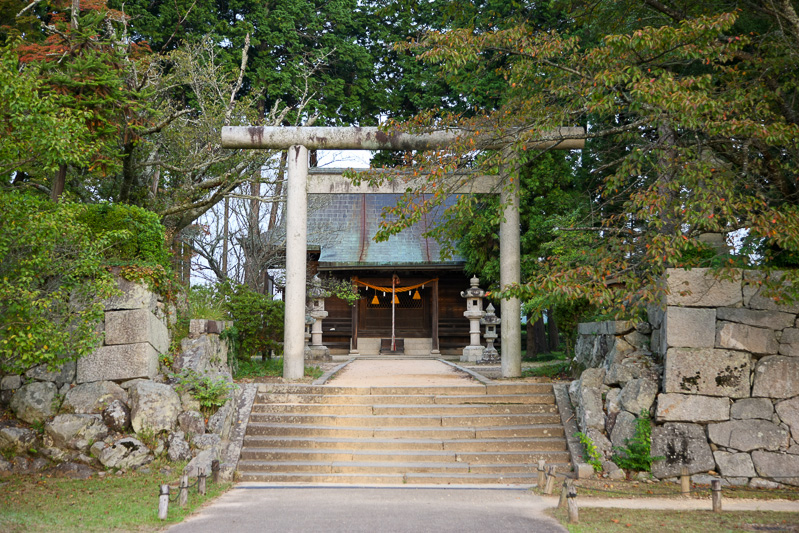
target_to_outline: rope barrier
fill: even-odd
[[[361,280],[355,280],[353,282],[375,290],[391,293],[393,291],[398,292],[409,291],[437,281],[440,279],[438,278],[434,278],[415,285],[399,287],[399,286],[393,288],[389,286],[390,287],[377,286]]]

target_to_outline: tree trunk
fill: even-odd
[[[255,198],[260,198],[261,192],[261,185],[259,181],[253,180],[250,184],[250,196],[254,198],[249,201],[248,226],[244,249],[245,257],[245,261],[244,280],[245,284],[255,291],[260,293],[262,284],[261,268],[260,259],[262,247],[260,229],[260,200]]]
[[[57,172],[54,177],[53,184],[51,191],[51,198],[53,202],[58,202],[60,198],[63,193],[65,186],[65,181],[67,168],[67,164],[60,164]]]
[[[536,357],[538,353],[536,348],[534,335],[533,330],[533,323],[528,315],[528,319],[526,323],[525,334],[526,332],[526,357],[531,359]]]
[[[287,151],[283,151],[281,154],[281,158],[278,171],[274,194],[273,197],[278,198],[282,193],[283,181],[285,177],[285,169],[287,162]],[[271,206],[269,222],[267,230],[270,231],[274,228],[276,224],[279,205],[279,201],[274,201]]]
[[[534,334],[536,347],[538,353],[547,353],[548,351],[545,327],[543,317],[539,317],[537,321],[533,325]]]
[[[559,350],[559,333],[558,329],[557,324],[554,317],[554,309],[550,307],[547,311],[547,328],[549,351],[552,352]]]
[[[123,164],[122,174],[122,183],[119,196],[119,203],[131,203],[132,192],[135,182],[135,177],[133,165],[133,159],[132,155],[133,149],[133,142],[126,142],[123,146],[122,160]]]

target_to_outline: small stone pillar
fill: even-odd
[[[485,331],[484,338],[486,339],[487,345],[484,350],[482,357],[478,364],[500,364],[501,362],[498,352],[493,344],[497,336],[496,328],[502,320],[496,316],[494,306],[490,303],[486,309],[485,316],[481,319],[480,323],[485,326]]]
[[[321,360],[331,360],[329,349],[322,344],[322,320],[328,316],[328,312],[324,311],[324,299],[331,295],[321,287],[321,281],[316,274],[312,280],[312,287],[309,293],[311,304],[310,316],[315,320],[312,326],[311,333],[311,343],[310,350],[312,359]]]
[[[482,307],[485,293],[479,286],[479,279],[475,276],[470,279],[471,287],[465,291],[461,291],[461,296],[467,300],[467,309],[463,315],[470,320],[470,345],[464,348],[460,361],[465,362],[477,362],[482,358],[484,348],[481,344],[480,339],[480,320],[485,314]]]

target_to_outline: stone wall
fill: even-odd
[[[570,388],[582,431],[590,430],[602,446],[617,445],[630,432],[640,408],[649,409],[656,422],[652,435],[652,455],[666,458],[654,463],[652,473],[659,478],[678,476],[684,467],[692,474],[708,473],[722,476],[728,483],[761,486],[778,484],[799,485],[799,329],[797,324],[798,304],[777,303],[761,286],[762,275],[755,271],[736,271],[730,279],[717,280],[704,269],[670,269],[667,274],[668,293],[664,309],[651,309],[648,323],[636,325],[636,333],[649,337],[649,345],[622,323],[581,325],[575,360],[589,367]]]
[[[220,459],[235,416],[239,390],[233,386],[225,404],[214,413],[203,413],[199,403],[169,376],[188,369],[201,376],[233,383],[227,360],[227,346],[218,336],[226,324],[214,321],[191,320],[189,337],[182,341],[182,349],[170,369],[161,367],[160,355],[168,353],[170,345],[168,327],[175,319],[175,311],[142,285],[119,279],[120,296],[105,303],[104,342],[95,352],[53,372],[40,365],[20,375],[0,376],[0,403],[8,404],[17,419],[0,423],[0,449],[12,460],[0,459],[0,472],[26,472],[58,467],[70,475],[87,476],[102,468],[125,470],[143,468],[156,456],[163,455],[174,461],[190,460],[185,473],[196,476],[199,467],[210,473],[211,460]],[[44,427],[42,435],[27,425]]]

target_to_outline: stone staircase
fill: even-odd
[[[570,469],[568,447],[550,383],[524,383],[457,386],[405,387],[348,387],[272,384],[261,384],[251,414],[238,467],[238,478],[243,481],[282,482],[452,484],[478,484],[487,483],[534,484],[537,478],[537,461],[541,459],[563,471]]]

